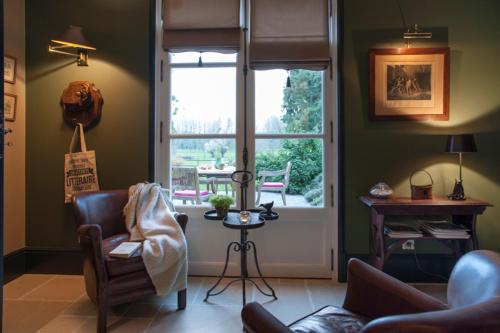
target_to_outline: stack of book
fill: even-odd
[[[416,238],[423,237],[423,235],[421,231],[416,228],[412,226],[407,224],[391,223],[386,223],[384,227],[384,232],[388,237],[393,238]]]
[[[469,234],[467,229],[462,225],[453,224],[446,221],[433,222],[427,221],[421,221],[420,229],[436,238],[447,239],[466,239],[470,238],[470,234]]]

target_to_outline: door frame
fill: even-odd
[[[336,280],[340,277],[341,257],[342,250],[340,244],[343,239],[341,232],[339,197],[343,194],[341,186],[342,164],[340,160],[342,150],[340,104],[340,85],[339,62],[335,59],[340,53],[339,49],[340,27],[339,9],[341,0],[330,0],[331,9],[330,34],[332,40],[330,52],[334,60],[331,64],[331,80],[329,70],[325,71],[324,89],[329,90],[324,96],[329,109],[325,109],[324,116],[324,136],[333,140],[324,140],[324,161],[330,159],[331,164],[329,168],[324,168],[324,208],[327,212],[326,216],[331,218],[328,236],[331,248],[330,260],[331,264],[331,278]],[[170,122],[170,115],[168,111],[168,100],[162,97],[161,91],[170,91],[170,84],[166,70],[168,65],[167,53],[162,49],[162,0],[151,0],[152,29],[151,38],[152,70],[151,77],[153,90],[151,100],[151,124],[152,142],[150,150],[151,171],[150,180],[165,184],[165,174],[161,172],[162,166],[167,165],[170,151],[166,132]],[[202,209],[186,207],[185,211],[193,218],[198,219],[203,217]],[[253,86],[249,84],[248,100],[249,108],[253,108]],[[295,209],[286,208],[288,212],[281,215],[296,215]],[[252,151],[254,143],[249,139],[249,150]],[[251,129],[253,120],[249,118],[249,130]],[[253,191],[250,191],[249,200],[253,200]],[[242,88],[237,88],[239,94]],[[241,151],[238,145],[236,150]],[[249,77],[253,76],[250,71]],[[237,99],[240,103],[242,98]],[[332,200],[333,206],[329,205]],[[238,76],[240,71],[238,66]],[[304,216],[308,214],[298,214]]]
[[[3,301],[4,267],[4,222],[3,218],[4,208],[4,192],[3,194],[4,186],[4,112],[3,108],[4,94],[4,82],[2,78],[0,86],[1,105],[0,114],[0,286],[1,284],[0,293],[0,297]],[[4,29],[4,9],[3,0],[0,0],[0,13],[2,26]],[[0,51],[3,56],[4,53],[4,35],[2,32],[0,39]],[[0,331],[3,324],[3,302],[0,302]],[[4,68],[3,61],[2,64],[1,71],[3,74]]]

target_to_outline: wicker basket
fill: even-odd
[[[426,170],[417,170],[412,173],[410,177],[411,195],[412,200],[421,200],[432,199],[433,195],[432,194],[433,183],[434,184],[432,177]],[[429,176],[431,183],[426,185],[414,185],[412,180],[414,175],[419,172],[423,172],[427,174]]]

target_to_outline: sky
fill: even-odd
[[[178,101],[177,105],[179,109],[178,114],[172,118],[174,122],[181,120],[190,120],[200,123],[209,123],[219,119],[222,124],[227,124],[230,118],[233,132],[234,130],[236,110],[236,68],[222,68],[197,67],[193,68],[172,68],[172,94]],[[283,70],[272,70],[255,72],[256,118],[257,131],[261,130],[266,118],[272,116],[280,118],[282,112],[281,107],[283,99],[283,90],[286,84],[287,73]],[[173,62],[198,62],[199,53],[181,53],[173,56]],[[202,59],[206,63],[214,59],[229,61],[235,59],[235,55],[204,54]],[[227,133],[224,129],[222,133]]]

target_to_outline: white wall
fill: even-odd
[[[4,0],[4,32],[5,54],[12,56],[17,59],[16,78],[15,84],[5,83],[5,92],[17,95],[16,117],[14,122],[5,122],[5,128],[10,128],[14,131],[5,137],[5,141],[13,144],[5,147],[4,192],[4,255],[25,247],[25,93],[26,87],[25,76],[25,0]]]

